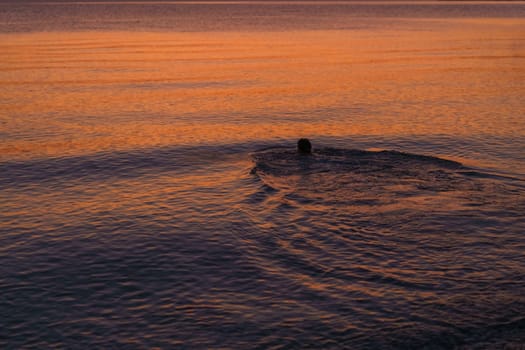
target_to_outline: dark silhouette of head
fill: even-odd
[[[310,142],[307,138],[302,138],[298,140],[297,145],[298,152],[304,154],[311,154],[312,146]]]

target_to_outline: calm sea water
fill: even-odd
[[[5,2],[0,2],[0,348],[129,349],[157,348],[220,349],[525,349],[525,2],[512,2]],[[299,156],[293,149],[298,137],[309,137],[315,146],[312,156]]]

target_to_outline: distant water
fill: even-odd
[[[0,12],[0,348],[172,349],[525,349],[525,2],[27,2],[1,1]],[[296,154],[294,147],[298,137],[310,137],[315,147],[311,156]]]

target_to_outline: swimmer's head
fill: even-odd
[[[306,138],[302,138],[298,140],[297,145],[298,152],[304,154],[311,154],[312,147],[310,141]]]

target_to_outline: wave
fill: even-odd
[[[8,161],[0,163],[0,188],[28,185],[35,183],[80,181],[104,181],[110,179],[126,179],[144,176],[153,176],[171,171],[184,172],[193,172],[204,167],[208,167],[229,157],[233,154],[238,154],[248,147],[246,144],[232,144],[228,145],[213,145],[162,147],[125,151],[103,152],[82,155],[47,158]]]
[[[338,184],[342,186],[351,184],[355,191],[362,190],[366,188],[391,186],[402,182],[412,184],[419,189],[435,190],[442,191],[462,188],[470,181],[463,175],[471,175],[470,169],[455,161],[435,157],[388,150],[380,151],[370,151],[349,149],[323,148],[310,155],[302,155],[293,150],[282,148],[272,148],[254,152],[253,157],[255,165],[251,172],[260,177],[263,182],[270,187],[283,189],[294,182],[306,184],[310,181],[317,181],[322,177],[331,180],[325,184],[325,190],[338,188]]]
[[[254,164],[251,173],[262,184],[262,188],[248,199],[248,203],[256,205],[263,203],[270,216],[277,217],[291,211],[295,214],[300,213],[312,206],[327,211],[337,211],[343,208],[351,208],[352,212],[364,214],[367,222],[370,214],[389,213],[394,221],[402,217],[408,222],[415,221],[422,225],[421,216],[428,212],[442,213],[449,218],[441,222],[427,222],[428,227],[443,225],[451,230],[461,218],[453,213],[470,213],[477,216],[480,212],[498,213],[496,220],[502,222],[513,221],[512,216],[519,215],[525,183],[522,179],[490,173],[481,169],[470,168],[458,162],[436,157],[388,150],[372,151],[348,149],[323,148],[306,157],[289,148],[271,148],[257,151],[252,156]],[[460,225],[475,230],[476,221],[467,220]],[[390,227],[391,223],[387,221],[381,223],[380,227]]]

